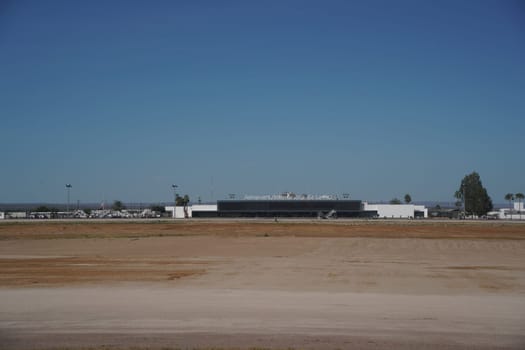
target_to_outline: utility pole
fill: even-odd
[[[66,186],[67,194],[67,211],[69,214],[70,202],[70,189],[73,187],[71,186],[73,185],[69,184],[64,185]]]
[[[463,198],[464,206],[465,218],[467,218],[466,200],[466,199],[466,183],[463,189]]]

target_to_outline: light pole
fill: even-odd
[[[172,184],[173,193],[174,197],[174,205],[173,214],[173,218],[176,218],[176,212],[177,196],[177,191],[178,185]]]
[[[67,211],[69,214],[70,198],[70,189],[73,187],[71,186],[73,185],[69,184],[64,185],[66,186],[67,194]]]
[[[467,215],[466,198],[466,184],[463,189],[463,199],[464,211],[465,219],[467,219]]]

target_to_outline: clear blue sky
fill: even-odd
[[[224,198],[228,194],[271,194],[286,191],[317,194],[349,193],[354,199],[387,200],[410,193],[414,200],[450,201],[463,176],[477,170],[494,201],[501,203],[506,192],[525,192],[525,1],[62,1],[1,1],[0,10],[0,202],[65,202],[65,183],[72,183],[71,201],[89,202],[112,201],[171,201],[171,184],[178,184],[181,193],[207,200]]]

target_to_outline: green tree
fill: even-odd
[[[398,199],[398,198],[394,198],[390,200],[390,204],[401,204],[401,200]]]
[[[35,212],[51,212],[51,209],[46,206],[40,206],[35,209]]]
[[[465,176],[462,180],[459,188],[455,193],[456,198],[463,201],[465,213],[467,215],[472,215],[483,216],[493,209],[492,201],[488,194],[486,189],[483,186],[479,174],[475,171],[470,174]]]
[[[404,199],[405,203],[408,204],[412,201],[412,199],[410,195],[411,194],[405,194]]]
[[[509,207],[512,211],[512,203],[511,203],[514,199],[514,194],[510,193],[507,193],[504,197],[504,199],[508,201],[509,203]]]
[[[184,195],[184,197],[177,195],[176,198],[176,206],[187,206],[190,201],[190,199],[188,195]]]
[[[112,209],[116,211],[120,211],[126,208],[122,201],[118,200],[115,200],[112,206]]]

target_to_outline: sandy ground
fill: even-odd
[[[192,221],[180,223],[0,223],[0,348],[13,349],[138,347],[151,348],[219,348],[374,349],[524,349],[525,343],[525,225],[513,223],[400,222],[255,222]]]

